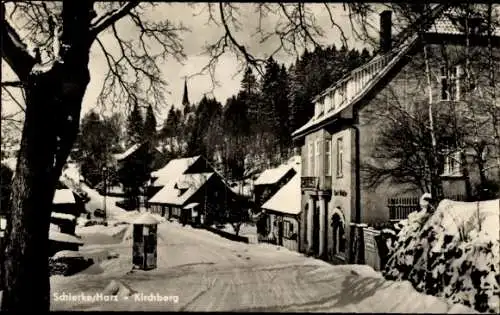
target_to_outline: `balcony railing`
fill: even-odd
[[[307,176],[305,177],[301,177],[301,187],[302,189],[321,190],[331,190],[332,186],[332,177],[330,176],[314,177]]]
[[[308,176],[304,177],[301,177],[301,188],[304,189],[318,189],[319,187],[319,177],[313,177]]]

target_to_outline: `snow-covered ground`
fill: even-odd
[[[281,311],[364,312],[421,312],[444,313],[449,312],[466,313],[472,310],[459,305],[452,306],[443,300],[416,292],[408,282],[397,282],[387,281],[369,267],[356,265],[334,266],[283,248],[267,244],[247,244],[231,241],[202,229],[196,229],[173,222],[164,222],[158,225],[158,267],[150,271],[132,271],[132,241],[130,237],[130,226],[122,225],[125,233],[116,239],[116,243],[96,244],[103,241],[98,238],[89,238],[80,251],[83,256],[92,257],[98,262],[81,273],[69,277],[51,276],[52,310],[172,311]],[[118,294],[117,301],[64,301],[57,298],[64,294],[93,296],[100,293],[110,293],[115,286],[122,287],[122,291],[140,293],[130,297]],[[117,227],[100,227],[79,228],[77,232],[117,235],[122,234]],[[137,301],[141,294],[148,295],[171,296],[167,301]]]

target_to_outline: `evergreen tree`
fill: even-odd
[[[282,65],[279,75],[278,86],[277,104],[278,104],[277,110],[277,114],[279,123],[279,141],[281,153],[283,155],[291,145],[291,132],[289,124],[289,108],[290,104],[289,93],[290,95],[289,77],[288,73],[284,65]]]
[[[248,142],[250,135],[250,123],[245,105],[238,97],[233,96],[227,100],[225,107],[224,105],[223,117],[221,121],[223,128],[223,137],[224,141],[222,147],[222,156],[224,171],[225,175],[233,179],[240,179],[244,176],[245,166],[245,158],[249,150],[248,146]]]
[[[156,133],[157,135],[156,128],[156,124],[157,126],[156,120],[153,109],[151,105],[149,105],[147,109],[146,116],[144,124],[144,139],[154,142],[156,142]]]
[[[144,125],[142,116],[137,103],[136,103],[128,118],[127,130],[128,140],[128,144],[131,145],[139,143],[143,140],[144,129]]]
[[[289,129],[295,131],[303,125],[312,117],[313,111],[312,105],[307,94],[307,88],[306,75],[304,65],[302,58],[297,60],[292,70],[290,77],[290,88],[289,121]]]
[[[220,140],[220,121],[222,110],[222,105],[214,99],[204,96],[198,105],[195,112],[195,118],[189,140],[187,144],[188,155],[202,155],[210,160],[214,157],[215,150]]]
[[[81,127],[81,131],[76,141],[75,146],[78,150],[78,154],[75,155],[75,159],[80,166],[82,175],[92,186],[102,181],[103,169],[111,160],[111,154],[120,151],[119,144],[119,135],[121,127],[119,119],[114,116],[102,119],[96,112],[92,111],[83,117]]]
[[[167,138],[173,137],[177,128],[178,122],[175,111],[174,106],[171,106],[167,115],[167,117],[164,121],[161,132],[161,135],[164,140]]]
[[[258,93],[258,87],[257,80],[252,71],[251,68],[247,68],[245,72],[241,83],[241,87],[242,91],[248,94],[254,94]]]

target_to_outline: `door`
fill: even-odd
[[[313,223],[311,229],[312,227],[313,233],[313,244],[312,248],[314,252],[314,253],[318,254],[319,252],[319,239],[320,235],[319,226],[319,219],[320,221],[319,214],[319,206],[317,202],[313,213]]]
[[[283,246],[283,234],[284,236],[283,229],[283,221],[281,217],[278,222],[278,245]]]

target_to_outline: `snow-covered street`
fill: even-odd
[[[265,244],[247,244],[230,241],[207,231],[183,226],[176,223],[164,222],[158,226],[158,268],[154,270],[129,272],[132,268],[130,226],[124,225],[125,232],[116,232],[123,240],[118,237],[115,242],[103,240],[101,244],[87,244],[81,250],[82,254],[100,262],[80,273],[71,277],[51,276],[52,301],[51,310],[94,310],[223,311],[308,311],[343,312],[429,312],[437,313],[456,312],[468,312],[467,308],[458,305],[452,307],[443,300],[416,292],[408,282],[388,282],[368,266],[334,266],[283,248]],[[92,295],[103,292],[112,280],[118,280],[134,291],[147,295],[178,296],[178,302],[159,302],[137,301],[132,297],[118,297],[116,301],[62,301],[54,297],[62,295]],[[119,258],[106,259],[110,253],[119,253]]]

